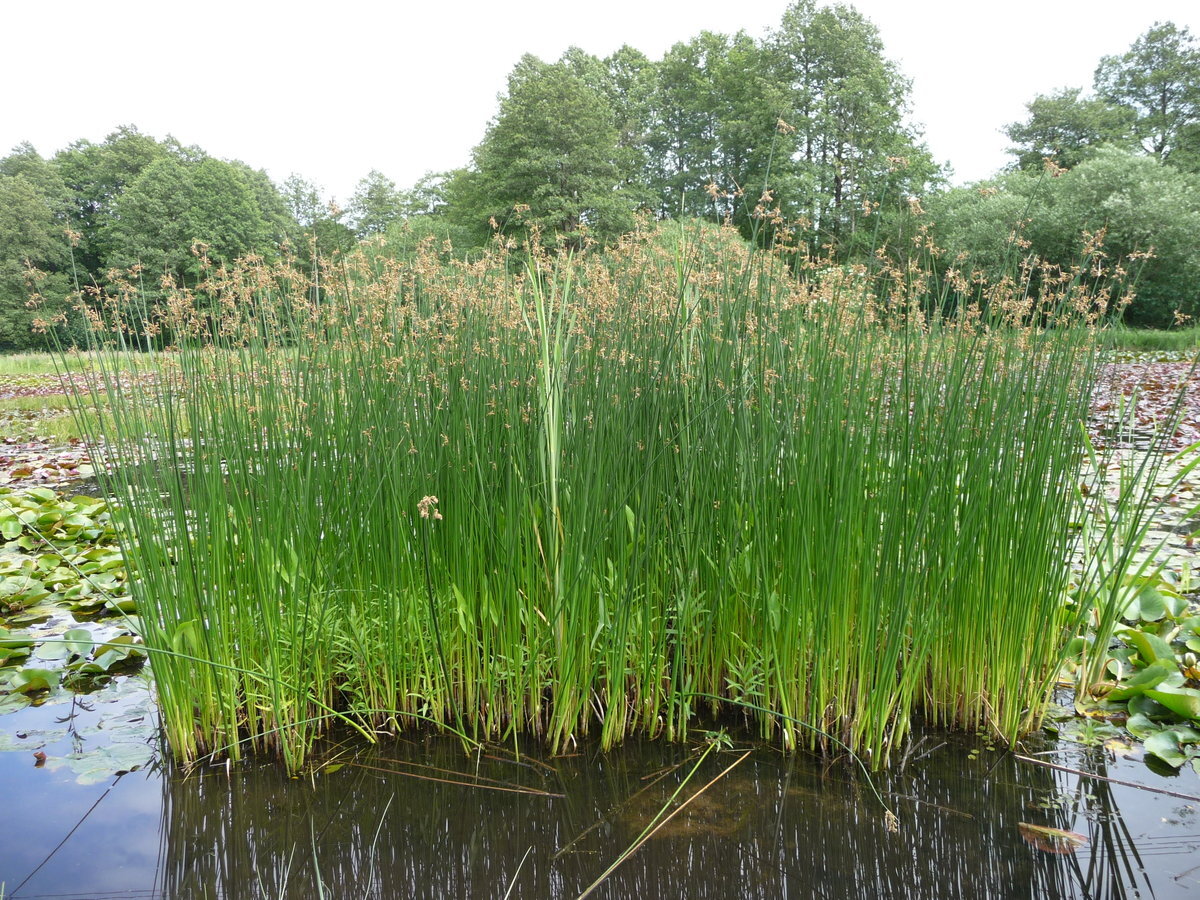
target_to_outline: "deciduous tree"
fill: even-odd
[[[1039,95],[1025,106],[1029,114],[1025,121],[1011,123],[1004,130],[1015,146],[1009,152],[1016,156],[1019,169],[1041,170],[1044,159],[1049,159],[1062,168],[1071,168],[1093,155],[1098,147],[1107,144],[1130,146],[1133,142],[1134,112],[1129,108],[1097,97],[1083,98],[1081,88],[1064,88],[1047,95]]]
[[[1137,39],[1126,54],[1103,57],[1093,76],[1097,93],[1109,102],[1127,107],[1135,113],[1134,131],[1146,151],[1162,162],[1169,161],[1184,139],[1200,122],[1200,46],[1187,28],[1179,28],[1171,22],[1158,23]]]

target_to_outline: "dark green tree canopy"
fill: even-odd
[[[139,262],[152,275],[197,276],[201,273],[198,252],[224,263],[251,252],[268,252],[283,240],[282,201],[276,196],[272,208],[264,209],[260,197],[262,186],[247,167],[204,156],[197,151],[184,155],[169,154],[146,166],[114,201],[112,215],[103,228],[105,243],[110,249],[107,261],[110,266],[126,267]]]
[[[929,202],[939,244],[947,249],[947,259],[954,261],[961,257],[971,266],[1001,277],[1026,255],[1067,268],[1079,262],[1085,233],[1105,233],[1103,248],[1110,261],[1123,264],[1134,281],[1137,298],[1124,315],[1129,324],[1169,328],[1178,314],[1195,318],[1200,312],[1200,247],[1194,237],[1200,230],[1200,178],[1141,154],[1109,145],[1058,177],[1046,177],[1040,172],[1019,170],[980,185],[949,190]],[[1015,233],[1030,243],[1025,248],[1006,238]],[[1152,258],[1132,260],[1148,251],[1153,251]]]
[[[1163,162],[1169,161],[1181,144],[1194,138],[1194,130],[1200,122],[1200,46],[1187,28],[1179,28],[1171,22],[1156,24],[1134,42],[1129,51],[1120,56],[1107,56],[1101,60],[1094,77],[1097,95],[1112,103],[1126,107],[1135,113],[1134,131],[1146,152]]]
[[[898,204],[902,195],[919,195],[938,173],[927,151],[904,121],[910,84],[886,56],[876,27],[852,7],[840,5],[817,7],[815,0],[797,0],[786,11],[780,28],[771,35],[768,44],[779,83],[785,87],[787,104],[780,116],[797,132],[789,162],[795,215],[810,223],[814,243],[846,248],[855,243],[868,203]]]
[[[577,73],[578,63],[569,56],[551,65],[527,54],[509,76],[507,94],[501,99],[499,111],[474,154],[474,172],[452,192],[477,229],[492,219],[501,228],[534,226],[548,236],[573,233],[582,225],[602,238],[619,234],[633,226],[634,203],[625,188],[629,180],[628,159],[619,146],[614,112],[605,95]]]
[[[61,180],[28,145],[22,145],[0,162],[0,350],[24,350],[39,345],[31,327],[36,313],[27,306],[31,293],[30,277],[36,272],[41,280],[36,289],[50,300],[61,298],[69,289],[70,260],[65,215],[67,196]]]
[[[1081,88],[1064,88],[1050,94],[1038,96],[1026,105],[1028,116],[1024,122],[1011,123],[1004,130],[1015,146],[1009,151],[1016,156],[1019,169],[1039,170],[1046,158],[1063,168],[1071,168],[1093,155],[1098,147],[1107,144],[1130,146],[1133,142],[1133,130],[1136,114],[1130,108],[1099,98],[1083,98]]]
[[[377,170],[372,170],[359,181],[349,204],[350,219],[356,235],[361,238],[383,233],[391,223],[404,217],[404,198],[394,182]]]

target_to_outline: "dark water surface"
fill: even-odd
[[[1183,898],[1200,894],[1200,803],[1034,766],[961,738],[926,737],[914,745],[904,766],[874,777],[876,786],[901,820],[898,833],[888,832],[880,802],[853,768],[759,748],[719,778],[751,746],[738,740],[698,763],[706,744],[635,743],[605,756],[586,748],[568,756],[514,756],[511,747],[468,756],[459,744],[440,738],[390,740],[374,749],[355,744],[329,748],[323,770],[291,780],[269,764],[201,769],[186,777],[155,765],[95,784],[79,785],[80,772],[51,763],[87,741],[103,744],[104,734],[60,733],[63,704],[4,717],[5,747],[21,747],[21,735],[42,729],[49,763],[37,769],[32,751],[0,751],[0,801],[5,812],[0,861],[5,900],[41,898],[311,898],[348,898],[575,898],[637,840],[658,811],[696,795],[590,895],[602,898]],[[1140,762],[1113,759],[1103,751],[1074,748],[1045,758],[1102,775],[1200,796],[1200,779],[1189,767],[1173,779],[1154,775]],[[1020,823],[1077,831],[1087,842],[1075,850],[1030,844]]]

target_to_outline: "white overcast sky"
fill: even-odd
[[[281,181],[294,171],[344,202],[360,178],[374,167],[405,188],[426,172],[466,165],[496,107],[508,73],[525,51],[553,61],[571,44],[602,57],[626,42],[657,60],[669,47],[706,29],[729,33],[743,29],[756,38],[777,25],[790,0],[582,0],[512,0],[484,3],[437,0],[410,2],[232,0],[0,0],[0,155],[25,140],[46,157],[81,137],[98,142],[122,123],[157,137],[173,136],[219,157],[240,159]],[[952,164],[959,182],[987,177],[1008,162],[1001,127],[1023,117],[1026,101],[1062,86],[1088,86],[1100,56],[1122,52],[1155,21],[1172,21],[1200,36],[1200,3],[1195,0],[861,0],[853,4],[879,28],[887,53],[913,82],[911,119],[920,125],[937,160]]]

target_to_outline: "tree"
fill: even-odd
[[[787,158],[793,142],[789,137],[779,149],[778,119],[785,102],[783,92],[773,78],[764,49],[741,31],[732,37],[706,31],[689,41],[675,44],[656,67],[657,80],[653,127],[648,143],[655,164],[651,181],[659,214],[730,219],[745,227],[749,222],[749,212],[766,187],[772,155]],[[774,178],[770,187],[779,188]]]
[[[1107,144],[1130,146],[1133,142],[1132,136],[1135,114],[1130,108],[1099,98],[1081,98],[1081,88],[1064,88],[1048,95],[1039,95],[1026,105],[1028,116],[1024,122],[1011,123],[1003,130],[1016,146],[1008,151],[1016,156],[1019,169],[1040,170],[1047,158],[1062,168],[1071,168],[1093,155],[1098,147]]]
[[[67,187],[60,173],[56,167],[40,156],[31,144],[25,142],[15,147],[10,155],[0,160],[0,175],[25,178],[36,189],[49,205],[56,222],[64,228],[68,225],[68,216],[71,197]]]
[[[400,204],[404,217],[439,215],[445,211],[448,201],[448,186],[453,176],[453,172],[427,172],[408,190],[400,193]]]
[[[1120,56],[1105,56],[1096,69],[1094,79],[1097,93],[1108,102],[1124,106],[1135,112],[1134,132],[1146,151],[1161,162],[1167,162],[1179,147],[1181,141],[1200,121],[1200,46],[1187,28],[1178,28],[1172,23],[1157,23],[1135,41],[1128,52]]]
[[[165,274],[195,278],[200,275],[199,252],[217,261],[229,262],[251,252],[271,254],[282,236],[278,230],[283,223],[275,216],[275,203],[281,211],[284,206],[277,196],[269,209],[262,209],[258,188],[243,164],[225,162],[195,151],[185,156],[167,155],[148,165],[115,199],[111,217],[104,230],[106,244],[111,247],[106,264],[120,269],[139,262],[154,276]]]
[[[1124,314],[1128,324],[1169,327],[1177,315],[1200,316],[1200,250],[1193,237],[1200,232],[1200,177],[1160,164],[1152,157],[1110,146],[1098,148],[1094,155],[1056,179],[1022,169],[981,185],[948,191],[929,204],[938,242],[949,251],[945,257],[958,267],[985,270],[993,279],[1012,272],[1025,254],[1065,268],[1078,263],[1085,233],[1105,233],[1103,248],[1110,262],[1127,266],[1138,297]],[[1130,256],[1151,250],[1154,256],[1133,266]],[[1021,248],[1009,238],[1015,233],[1030,243]]]
[[[767,40],[777,78],[787,92],[787,106],[778,113],[796,132],[797,141],[789,161],[787,194],[780,197],[791,218],[803,218],[811,224],[814,244],[846,249],[854,243],[868,204],[898,200],[887,193],[919,194],[936,172],[928,153],[903,121],[910,84],[885,56],[877,28],[853,8],[839,5],[818,8],[814,0],[797,0],[786,10],[780,27]]]
[[[377,170],[372,170],[358,182],[349,204],[350,221],[359,239],[383,233],[391,223],[402,218],[404,214],[404,198],[394,182]]]
[[[499,111],[473,155],[474,170],[467,179],[456,179],[451,192],[463,206],[458,210],[478,233],[492,219],[504,230],[534,226],[547,236],[573,234],[582,226],[601,238],[609,238],[633,227],[635,202],[623,188],[627,180],[612,108],[602,93],[582,79],[566,61],[549,64],[526,54],[509,76],[507,94],[501,99]]]
[[[40,271],[45,278],[37,290],[56,308],[69,289],[69,248],[61,217],[61,195],[56,196],[24,174],[3,174],[4,170],[13,171],[17,166],[9,164],[11,157],[0,163],[0,351],[24,350],[45,344],[31,329],[36,313],[28,307],[31,267]]]
[[[293,173],[284,182],[280,189],[280,195],[291,221],[287,237],[301,260],[311,265],[315,257],[347,252],[354,246],[356,239],[354,231],[342,221],[344,213],[331,202],[323,199],[321,189],[311,182]]]
[[[106,241],[106,231],[111,220],[115,203],[127,187],[153,162],[181,152],[177,142],[161,143],[131,125],[123,126],[107,136],[101,145],[85,140],[77,141],[55,156],[53,162],[70,192],[72,199],[69,215],[72,225],[82,235],[78,254],[81,267],[92,273],[100,273],[105,266],[111,250]]]

